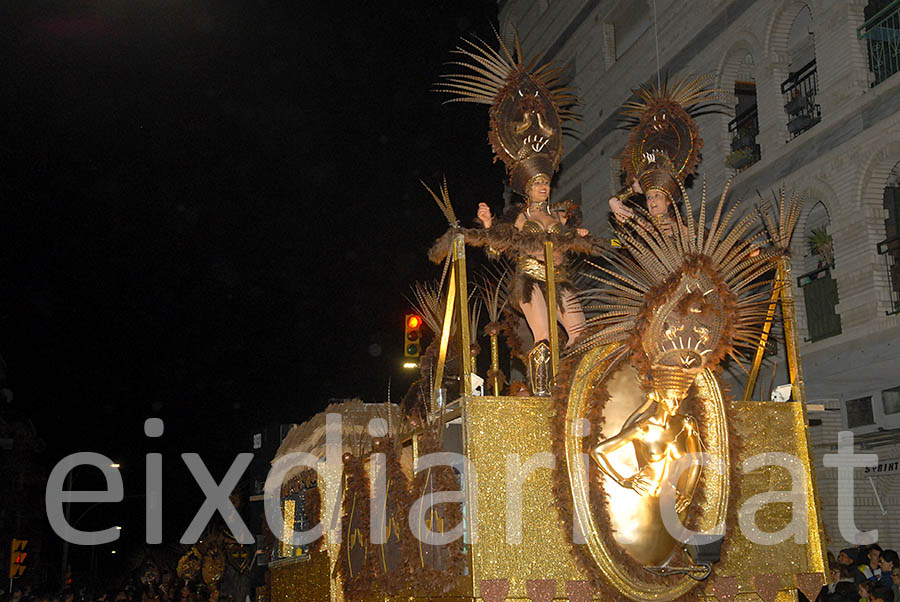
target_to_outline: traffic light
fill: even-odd
[[[10,567],[9,578],[14,579],[19,577],[25,572],[27,555],[26,548],[29,540],[21,540],[13,538],[11,544],[11,548]]]
[[[404,356],[408,362],[413,361],[417,361],[421,354],[421,334],[422,318],[416,314],[407,314],[405,317],[405,331]]]

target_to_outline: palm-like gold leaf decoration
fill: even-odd
[[[442,284],[438,281],[430,282],[415,282],[411,288],[413,293],[413,298],[408,300],[413,307],[421,316],[426,325],[433,333],[437,334],[441,333],[446,301],[442,293]]]
[[[489,318],[490,322],[498,322],[500,318],[500,314],[508,303],[508,292],[507,281],[510,274],[510,267],[506,264],[498,274],[489,268],[485,273],[480,275],[478,287],[478,291]]]
[[[422,184],[430,194],[448,221],[451,228],[458,228],[460,223],[452,206],[447,181],[445,175],[441,187],[439,188],[440,196],[438,196],[424,181],[420,180]]]
[[[570,354],[579,353],[597,346],[615,344],[609,355],[619,357],[629,355],[651,375],[651,366],[676,366],[680,369],[712,368],[727,354],[740,363],[742,348],[755,349],[766,316],[770,295],[763,277],[773,269],[778,259],[785,251],[799,213],[801,201],[795,197],[786,203],[783,193],[775,218],[767,208],[735,219],[740,202],[725,212],[727,185],[706,229],[707,195],[704,185],[697,221],[693,216],[691,202],[682,186],[685,203],[684,219],[676,213],[676,224],[671,235],[659,230],[646,213],[614,227],[625,252],[614,250],[603,252],[608,265],[589,262],[594,271],[585,275],[597,284],[581,293],[585,308],[599,312],[589,319],[587,334]],[[760,229],[760,216],[767,229]]]

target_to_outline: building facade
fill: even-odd
[[[900,478],[889,462],[900,457],[900,120],[900,1],[876,0],[500,0],[500,35],[511,41],[517,31],[526,54],[545,53],[546,58],[567,65],[566,74],[584,102],[581,121],[567,137],[561,171],[555,182],[555,200],[571,198],[582,203],[585,225],[596,234],[608,233],[608,198],[624,184],[618,161],[628,136],[619,119],[619,107],[632,96],[631,90],[668,74],[711,73],[729,113],[709,113],[698,118],[704,143],[698,175],[687,187],[692,198],[698,198],[704,185],[716,199],[731,178],[729,199],[743,198],[748,208],[781,188],[803,195],[806,200],[791,249],[801,351],[824,514],[833,551],[848,545],[837,529],[837,470],[824,468],[821,457],[837,447],[837,431],[853,430],[858,447],[877,454],[887,468],[875,473],[859,469],[855,487],[856,518],[860,530],[878,528],[881,544],[900,548]],[[787,382],[783,353],[775,353],[764,367],[754,397],[768,399],[772,386]]]

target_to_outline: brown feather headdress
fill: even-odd
[[[455,53],[464,56],[468,61],[454,61],[449,64],[465,68],[470,72],[443,75],[443,81],[435,85],[435,91],[451,94],[455,96],[446,102],[469,102],[489,105],[490,127],[488,138],[497,158],[505,163],[512,188],[525,197],[529,183],[540,174],[550,180],[557,169],[562,155],[562,121],[577,118],[571,109],[579,102],[569,88],[561,86],[559,82],[561,68],[549,62],[537,67],[538,57],[525,61],[517,36],[515,44],[515,56],[498,35],[499,51],[481,40],[463,40],[464,45],[456,48]]]
[[[626,182],[638,180],[643,190],[659,189],[665,192],[671,200],[675,200],[686,177],[695,173],[703,143],[693,116],[701,106],[717,99],[719,91],[707,88],[711,76],[704,76],[668,79],[659,86],[651,85],[635,90],[638,100],[625,103],[622,113],[626,121],[632,125],[632,132],[621,158],[622,166],[626,174]]]

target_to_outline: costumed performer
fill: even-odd
[[[634,210],[626,205],[625,201],[635,194],[645,194],[647,215],[658,230],[673,237],[680,219],[676,215],[682,196],[682,187],[687,176],[695,174],[703,144],[694,115],[703,107],[717,99],[719,91],[707,88],[710,76],[667,80],[659,87],[652,85],[635,91],[638,100],[625,103],[622,114],[632,126],[632,131],[621,157],[621,162],[628,185],[608,200],[611,212],[618,221],[632,221],[636,216]]]
[[[585,316],[567,271],[567,253],[590,253],[597,247],[609,247],[609,242],[592,238],[586,229],[572,227],[567,217],[550,206],[550,183],[562,157],[562,121],[574,117],[571,108],[578,100],[558,84],[559,68],[549,63],[535,69],[535,60],[525,63],[517,39],[515,57],[499,37],[499,51],[481,42],[466,41],[467,47],[455,50],[470,61],[451,63],[469,69],[472,73],[450,74],[435,89],[455,95],[449,102],[472,102],[490,105],[490,128],[488,137],[495,154],[506,165],[511,189],[526,199],[511,222],[495,220],[486,203],[479,204],[478,217],[484,228],[480,230],[464,230],[467,244],[486,247],[489,255],[495,258],[503,253],[514,261],[516,269],[511,294],[512,305],[524,314],[535,342],[528,356],[528,377],[532,395],[549,396],[551,383],[548,309],[546,297],[546,267],[543,254],[545,241],[552,241],[554,249],[554,272],[557,294],[557,316],[566,331],[570,347],[584,329]],[[434,261],[446,254],[446,243],[440,240],[430,254]]]

